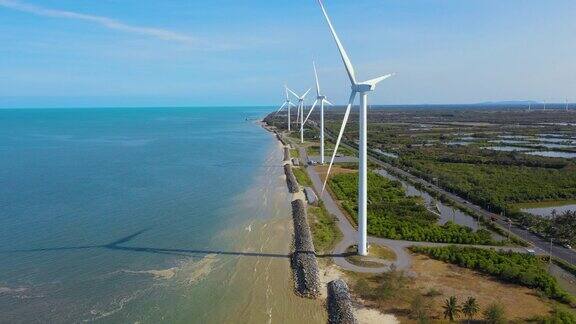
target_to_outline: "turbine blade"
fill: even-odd
[[[387,79],[395,75],[394,73],[390,73],[392,74],[387,74],[387,75],[372,79],[365,82],[366,83],[371,85],[374,86],[386,79]]]
[[[304,122],[305,125],[306,123],[314,109],[318,103],[318,100],[315,100]]]
[[[350,114],[351,108],[354,102],[356,96],[356,92],[352,92],[344,117],[343,121],[337,140],[332,156],[323,186],[321,196],[324,193],[330,174],[337,152]]]
[[[330,102],[330,101],[325,98],[324,101],[326,103],[330,105],[330,106],[334,106],[335,105]]]
[[[314,61],[313,60],[313,65],[315,77],[316,83],[317,96],[320,97],[320,88],[318,76],[316,66]]]
[[[276,113],[279,113],[287,104],[287,102],[285,102],[278,110]]]
[[[293,107],[298,107],[296,105],[291,102],[288,103]]]
[[[301,98],[303,99],[308,95],[312,88],[309,88],[306,92]]]
[[[285,93],[286,101],[289,101],[288,87],[286,85],[284,86],[285,88]]]
[[[286,87],[287,90],[293,95],[297,98],[300,98],[295,92],[290,89],[291,88]]]
[[[322,0],[318,0],[319,3],[325,18],[331,31],[333,37],[336,43],[345,66],[349,77],[352,84],[356,84],[356,81],[354,68],[345,49],[344,48],[337,34],[327,13],[322,2]]]

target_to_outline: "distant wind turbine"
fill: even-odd
[[[566,103],[565,110],[568,111],[569,109],[568,110],[569,107],[568,98],[566,98]]]
[[[304,122],[305,125],[310,116],[318,103],[320,104],[320,146],[321,164],[325,163],[325,159],[324,154],[325,150],[324,141],[324,104],[326,103],[332,106],[334,105],[331,102],[327,100],[326,96],[322,95],[321,93],[318,76],[316,66],[313,61],[313,65],[315,76],[317,97],[310,110]]]
[[[351,93],[348,105],[346,109],[342,125],[337,140],[327,173],[322,192],[324,192],[334,160],[344,132],[350,113],[351,107],[354,103],[357,94],[360,94],[359,137],[359,157],[358,224],[358,231],[359,235],[358,250],[358,255],[367,255],[367,178],[368,174],[367,165],[367,117],[368,93],[374,90],[377,84],[394,75],[390,74],[363,82],[357,82],[354,68],[334,28],[321,0],[317,0],[320,6],[337,46],[351,83]]]
[[[286,89],[291,93],[297,98],[298,98],[298,108],[299,116],[298,114],[300,128],[301,138],[301,143],[304,143],[304,135],[303,137],[304,129],[304,101],[306,97],[311,90],[311,88],[310,88],[301,96],[297,95],[295,92],[288,88]]]
[[[544,105],[543,110],[546,111],[547,106],[547,102],[545,101],[544,100]]]
[[[296,107],[291,101],[288,93],[288,89],[286,85],[285,88],[285,100],[284,104],[280,107],[276,113],[277,114],[278,113],[286,107],[287,107],[287,118],[288,130],[290,133],[291,129],[291,107]]]

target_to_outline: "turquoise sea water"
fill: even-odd
[[[167,319],[178,306],[176,289],[154,289],[158,284],[155,278],[175,276],[171,269],[198,264],[209,252],[230,250],[235,239],[221,233],[241,225],[251,217],[236,207],[237,199],[253,181],[276,142],[262,128],[245,117],[263,117],[270,110],[259,108],[185,108],[179,109],[44,109],[0,110],[0,322],[65,322],[102,321],[129,322]],[[190,282],[202,274],[201,264],[197,274],[187,276]]]

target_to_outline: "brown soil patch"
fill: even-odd
[[[412,284],[414,288],[419,290],[424,294],[432,290],[440,291],[442,295],[426,298],[432,301],[432,311],[436,318],[442,318],[442,306],[445,299],[451,296],[456,296],[461,303],[469,297],[475,297],[479,302],[482,312],[490,303],[497,302],[502,304],[506,311],[506,315],[509,320],[520,319],[527,319],[539,315],[547,315],[551,310],[550,303],[538,297],[537,291],[516,285],[499,282],[492,278],[474,271],[439,261],[434,260],[422,255],[414,255],[412,270],[417,276]]]
[[[337,165],[333,165],[331,172],[332,177],[333,176],[338,174],[347,173],[354,173],[359,171],[353,169],[343,168]],[[325,181],[327,172],[328,170],[328,166],[316,166],[315,168],[319,175],[322,181]]]

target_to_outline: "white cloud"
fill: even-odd
[[[189,35],[184,34],[164,29],[138,26],[127,24],[121,21],[106,17],[85,14],[62,10],[51,9],[29,4],[14,0],[0,0],[0,6],[7,8],[40,16],[78,20],[94,23],[110,29],[152,37],[158,38],[163,40],[189,44],[197,43],[197,39]]]

